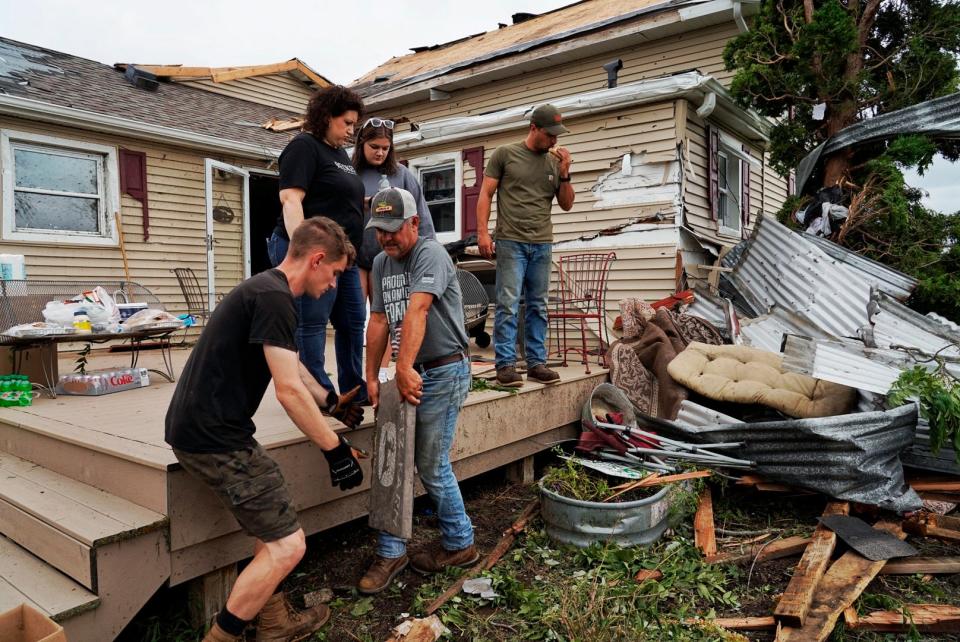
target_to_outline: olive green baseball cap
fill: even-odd
[[[561,113],[556,107],[550,104],[544,104],[535,108],[531,115],[530,122],[538,127],[545,129],[550,135],[558,135],[568,133],[569,130],[563,126]]]

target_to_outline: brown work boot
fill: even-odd
[[[409,560],[408,556],[404,555],[398,558],[386,558],[378,555],[358,583],[358,590],[361,594],[370,595],[378,593],[387,588],[394,577],[407,567]]]
[[[204,637],[202,642],[242,642],[244,636],[233,636],[223,630],[216,621]]]
[[[475,546],[471,545],[463,549],[452,551],[445,550],[439,544],[435,544],[430,547],[413,555],[411,559],[411,565],[414,570],[423,574],[439,573],[450,567],[467,567],[477,562],[480,556]]]
[[[513,387],[520,387],[523,385],[523,381],[520,375],[516,371],[515,366],[505,366],[497,369],[496,379],[498,384],[502,386]]]
[[[283,593],[277,593],[270,598],[261,610],[256,635],[256,642],[294,642],[308,637],[318,630],[326,623],[330,616],[330,609],[324,604],[320,604],[302,611],[296,611],[287,601]]]
[[[527,379],[536,381],[545,384],[551,384],[559,382],[560,378],[559,374],[557,372],[547,368],[545,364],[537,364],[527,370]]]

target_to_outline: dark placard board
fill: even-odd
[[[380,386],[379,406],[377,411],[372,470],[373,478],[371,483],[369,525],[373,528],[385,531],[401,538],[410,539],[412,535],[412,521],[414,490],[415,407],[401,399],[394,379]]]

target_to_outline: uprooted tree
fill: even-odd
[[[960,0],[764,0],[750,30],[730,40],[723,54],[727,70],[735,70],[730,90],[738,101],[775,120],[771,133],[770,155],[772,166],[785,176],[810,151],[841,130],[862,120],[956,92],[960,86],[957,62],[960,51]],[[901,170],[914,167],[923,173],[937,153],[954,162],[960,157],[960,142],[905,135],[892,140],[838,150],[822,159],[821,183],[806,188],[844,186],[850,214],[834,240],[917,277],[921,282],[913,303],[921,312],[935,309],[960,322],[960,217],[933,212],[920,205],[921,192],[907,187]],[[785,210],[795,210],[803,199],[790,199]]]

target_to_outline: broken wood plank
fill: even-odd
[[[714,625],[731,630],[738,630],[757,631],[774,629],[776,626],[775,618],[771,616],[758,616],[756,617],[724,618],[720,617],[712,619],[700,618],[687,618],[684,623],[691,624],[705,623]]]
[[[641,583],[648,580],[658,581],[663,578],[663,573],[661,571],[654,569],[650,570],[646,569],[641,569],[634,575],[634,580]]]
[[[847,620],[846,624],[848,629],[883,632],[906,632],[914,628],[919,632],[928,633],[960,633],[960,607],[950,605],[930,604],[912,604],[903,606],[908,618],[900,611],[874,611],[866,615],[857,617],[856,621],[852,624]]]
[[[739,552],[725,552],[706,558],[707,563],[740,563],[756,561],[760,562],[795,555],[802,553],[811,541],[811,537],[792,536],[779,540],[775,540],[767,544],[752,545],[748,550]]]
[[[817,641],[822,642],[829,637],[843,611],[852,604],[885,565],[885,561],[872,562],[853,551],[848,551],[830,566],[820,581],[802,627],[793,627],[783,626],[776,638],[777,642]],[[875,528],[888,531],[902,539],[906,535],[897,523],[883,521],[875,524]]]
[[[647,477],[618,487],[616,487],[621,489],[616,493],[604,499],[603,502],[608,502],[616,497],[636,488],[640,488],[660,485],[698,478],[709,477],[713,473],[709,471],[694,471],[691,472],[665,476],[660,476],[659,473],[654,473]]]
[[[694,517],[695,544],[705,557],[710,557],[717,554],[717,546],[714,522],[712,496],[709,486],[705,486],[701,492],[699,504]]]
[[[955,479],[945,480],[939,480],[934,479],[930,480],[914,480],[907,483],[917,491],[950,492],[960,492],[960,480]]]
[[[949,493],[929,491],[921,491],[917,494],[924,500],[947,502],[956,504],[960,504],[960,492],[956,493]]]
[[[511,526],[505,530],[500,540],[493,550],[482,560],[461,575],[459,579],[429,605],[425,611],[425,615],[431,615],[453,597],[459,593],[465,581],[485,570],[491,569],[510,548],[518,535],[524,530],[531,519],[539,513],[540,505],[539,499],[535,499],[529,503],[521,514]]]
[[[929,537],[933,537],[949,541],[960,541],[960,518],[940,515],[933,513],[918,513],[903,521],[903,528],[908,532]]]
[[[879,573],[883,575],[910,574],[951,574],[960,573],[960,557],[953,556],[945,557],[918,557],[890,560]]]
[[[802,626],[818,583],[827,569],[836,546],[837,537],[835,533],[821,523],[815,528],[810,544],[805,550],[788,585],[774,611],[774,616],[788,626],[797,627]],[[822,515],[849,515],[849,504],[845,502],[829,502]]]

